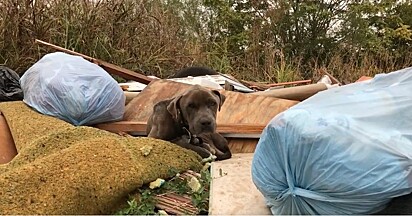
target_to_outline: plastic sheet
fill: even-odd
[[[391,73],[378,75],[373,79],[323,91],[278,115],[267,125],[256,148],[252,164],[252,178],[254,183],[264,196],[273,214],[371,214],[382,210],[392,198],[411,193],[412,177],[412,67]]]
[[[23,92],[20,86],[19,80],[20,78],[18,74],[16,72],[9,68],[4,66],[0,66],[0,102],[7,101],[11,101],[22,100],[23,98]]]
[[[24,94],[24,102],[41,113],[57,117],[75,125],[88,125],[119,120],[123,118],[125,107],[125,97],[123,92],[117,83],[108,73],[98,66],[80,57],[59,52],[48,54],[43,57],[25,72],[20,81]]]

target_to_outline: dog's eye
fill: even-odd
[[[212,107],[217,105],[217,103],[213,101],[211,101],[210,103],[209,101],[209,106],[211,106]]]
[[[195,104],[193,103],[189,103],[188,107],[191,108],[195,108]]]

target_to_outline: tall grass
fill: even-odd
[[[282,47],[274,47],[270,45],[272,38],[263,32],[256,31],[249,38],[249,48],[242,53],[233,54],[228,51],[228,42],[224,40],[217,41],[205,32],[203,25],[205,21],[200,19],[202,15],[194,9],[196,1],[188,1],[184,4],[177,0],[172,1],[150,0],[36,0],[2,0],[0,4],[0,63],[12,68],[21,74],[46,53],[55,51],[34,43],[34,39],[40,39],[93,57],[98,58],[147,75],[166,77],[173,73],[180,68],[193,65],[206,65],[225,73],[229,73],[240,79],[247,79],[256,81],[277,82],[289,81],[307,78],[317,79],[320,75],[320,71],[325,70],[342,80],[354,81],[362,75],[373,75],[378,73],[391,71],[412,65],[412,56],[405,56],[401,62],[390,53],[368,54],[356,54],[340,52],[328,57],[329,61],[320,61],[325,63],[319,64],[316,59],[308,63],[302,64],[301,56],[285,57],[282,52]]]

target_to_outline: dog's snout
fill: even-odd
[[[209,126],[213,123],[209,120],[203,120],[200,122],[202,126]]]
[[[196,126],[194,128],[194,134],[195,132],[199,134],[202,133],[207,133],[214,132],[215,130],[215,123],[214,119],[213,119],[209,117],[201,117],[197,122]]]

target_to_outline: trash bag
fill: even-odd
[[[9,101],[13,101],[22,100],[23,98],[23,92],[20,86],[19,80],[20,78],[18,74],[16,72],[9,68],[4,66],[0,66],[0,102]]]
[[[100,67],[80,57],[67,54],[60,52],[55,52],[44,56],[24,73],[20,80],[24,95],[23,101],[28,105],[41,113],[59,118],[75,125],[90,125],[98,123],[122,120],[125,108],[125,97],[123,92],[116,81],[104,70]]]
[[[252,163],[252,180],[265,199],[273,214],[327,214],[331,215],[346,214],[372,214],[384,209],[392,198],[411,193],[412,188],[412,67],[387,74],[379,74],[373,79],[323,91],[274,117],[264,130],[258,143]]]

